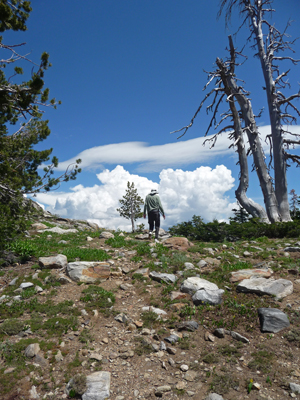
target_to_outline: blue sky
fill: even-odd
[[[83,171],[75,182],[64,184],[54,194],[38,195],[37,199],[53,212],[73,218],[97,219],[102,226],[125,229],[128,225],[116,215],[117,201],[125,191],[127,180],[134,181],[142,197],[154,186],[159,188],[168,216],[166,226],[185,220],[196,214],[208,220],[228,218],[234,200],[234,191],[238,183],[238,171],[235,154],[227,150],[226,136],[222,137],[219,145],[212,150],[202,146],[202,137],[208,125],[210,116],[203,110],[192,127],[179,142],[170,132],[187,124],[206,93],[202,91],[207,79],[206,71],[212,71],[216,57],[226,58],[227,36],[237,30],[241,20],[234,14],[230,29],[225,28],[224,18],[217,19],[219,1],[189,0],[61,0],[42,1],[34,0],[31,3],[33,10],[28,21],[28,31],[24,33],[6,32],[3,41],[9,44],[27,42],[21,53],[31,52],[30,58],[37,62],[41,53],[47,50],[53,65],[45,75],[46,84],[50,89],[50,95],[63,102],[57,110],[45,109],[45,118],[50,120],[51,135],[38,148],[54,147],[53,154],[59,157],[62,169],[80,154],[83,161]],[[266,108],[261,71],[251,49],[246,48],[244,52],[249,57],[247,62],[236,71],[250,92],[254,110],[257,114],[262,106]],[[300,0],[274,0],[273,22],[282,30],[289,19],[296,19],[288,31],[294,39],[299,36]],[[262,199],[256,178],[252,173],[248,195],[260,203]],[[299,90],[299,66],[291,66],[290,81],[292,94]],[[293,188],[300,194],[298,171],[293,168],[289,172],[289,190]],[[242,29],[235,44],[240,50],[249,32]],[[260,125],[268,125],[268,114],[266,110],[260,121]],[[300,41],[293,47],[300,59]],[[265,126],[263,135],[269,131]]]

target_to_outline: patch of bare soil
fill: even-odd
[[[125,253],[125,257],[114,257],[115,267],[129,266],[132,272],[98,283],[101,287],[114,293],[116,301],[109,311],[104,313],[89,310],[85,314],[86,305],[81,299],[83,290],[89,286],[73,282],[55,287],[55,294],[50,295],[50,289],[37,296],[39,303],[51,299],[55,304],[70,300],[80,312],[78,329],[74,331],[70,329],[59,337],[31,333],[26,338],[55,342],[55,347],[42,353],[46,361],[41,367],[33,360],[28,359],[29,370],[16,381],[12,390],[4,395],[4,385],[0,380],[1,400],[30,399],[29,391],[34,385],[40,398],[59,399],[68,398],[64,389],[69,379],[78,372],[87,375],[93,371],[100,370],[111,372],[111,400],[154,399],[159,396],[168,399],[185,399],[204,400],[209,393],[217,393],[227,400],[271,400],[289,398],[291,394],[289,387],[290,382],[300,384],[299,341],[287,341],[286,334],[292,329],[299,332],[300,284],[298,272],[290,272],[286,269],[277,268],[274,277],[289,279],[294,283],[294,293],[279,302],[270,297],[236,293],[235,286],[228,281],[218,285],[225,288],[224,301],[220,306],[203,306],[195,308],[190,298],[185,299],[183,308],[178,311],[173,309],[166,285],[149,280],[132,280],[133,269],[150,261],[146,258],[136,266]],[[291,327],[275,334],[261,333],[256,309],[261,306],[278,308],[288,314],[291,323]],[[8,284],[14,273],[30,281],[32,261],[24,265],[2,268],[5,273],[1,278],[2,289]],[[181,338],[177,343],[169,344],[164,340],[173,332],[178,332],[179,322],[194,320],[199,323],[199,327],[194,333],[186,330],[179,332]],[[158,321],[148,320],[143,314],[143,306],[154,306],[165,310],[168,314]],[[249,339],[249,343],[243,343],[234,339],[228,334],[222,339],[213,335],[214,330],[219,327],[232,330]],[[13,372],[6,372],[9,367],[3,357],[0,361],[1,378],[8,379]],[[206,256],[190,253],[184,253],[195,263]],[[262,260],[258,252],[247,260],[254,265]],[[8,340],[16,344],[21,338],[16,336],[2,338],[2,345]],[[114,317],[123,312],[129,320],[125,323],[119,322]],[[208,280],[216,272],[216,268],[211,268],[202,277]],[[91,246],[98,248],[104,245],[104,240],[94,240]],[[267,260],[272,262],[283,255],[279,251]],[[299,253],[291,253],[289,257],[298,263]],[[170,386],[161,395],[157,389],[162,386]],[[170,347],[166,350],[160,350],[161,342]],[[63,356],[60,360],[54,358],[59,350]],[[124,283],[130,284],[125,291],[119,287]],[[19,318],[27,320],[33,316],[26,314]],[[177,285],[178,291],[183,278],[179,278]],[[58,276],[59,272],[52,269],[53,276]],[[40,315],[41,322],[47,319],[45,315]],[[300,399],[300,395],[293,394],[294,399]],[[222,256],[221,250],[214,255]]]

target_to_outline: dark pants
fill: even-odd
[[[159,210],[152,210],[152,211],[148,213],[149,230],[153,232],[154,226],[155,223],[155,229],[156,233],[155,236],[158,237],[159,230],[160,224],[160,215]]]

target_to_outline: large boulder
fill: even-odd
[[[68,263],[66,270],[68,275],[73,281],[78,282],[92,283],[99,279],[101,280],[105,280],[109,277],[111,272],[110,269],[110,264],[107,262],[94,262],[79,261],[75,262]]]
[[[168,284],[174,284],[178,278],[173,274],[164,273],[160,273],[153,271],[151,273],[150,271],[149,277],[156,281],[160,282],[164,282]]]
[[[270,278],[273,273],[272,269],[270,268],[260,268],[258,269],[245,269],[231,272],[231,275],[230,282],[237,282],[241,281],[245,279],[249,279],[253,277],[257,278],[261,277],[266,278]]]
[[[183,251],[185,251],[193,245],[191,242],[189,242],[187,238],[181,237],[172,237],[163,241],[163,245],[167,247]]]
[[[293,293],[293,284],[291,281],[284,279],[280,279],[276,280],[271,278],[270,279],[262,278],[252,278],[250,279],[246,279],[239,283],[236,289],[238,292],[249,293],[255,293],[261,295],[268,295],[275,296],[277,300],[283,298]]]
[[[192,297],[193,302],[197,307],[197,305],[204,304],[216,305],[221,304],[222,300],[222,296],[224,292],[224,290],[220,289],[215,290],[203,289],[199,289]]]
[[[104,400],[109,398],[110,396],[111,373],[106,371],[97,371],[87,376],[86,379],[87,390],[85,392],[82,396],[82,400]]]
[[[258,314],[260,322],[261,331],[263,332],[267,332],[276,333],[289,326],[291,324],[290,323],[286,314],[280,310],[275,308],[259,308],[258,310]]]
[[[100,238],[108,239],[110,238],[114,238],[114,234],[110,232],[106,231],[105,231],[101,233],[99,237]]]
[[[39,260],[39,265],[41,269],[61,269],[66,267],[68,262],[66,256],[61,254],[56,255],[58,256],[46,257],[40,257]]]
[[[206,280],[198,277],[189,277],[182,283],[181,288],[180,287],[181,292],[187,293],[191,295],[194,295],[197,291],[203,289],[210,290],[214,291],[219,289],[217,285]]]
[[[31,226],[32,229],[39,230],[43,230],[48,228],[48,226],[40,222],[36,222],[38,223],[33,223]]]

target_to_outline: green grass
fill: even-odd
[[[115,302],[115,297],[113,293],[109,291],[107,291],[101,287],[94,285],[88,285],[90,286],[82,291],[82,297],[79,299],[85,303],[86,303],[86,308],[90,310],[95,308],[98,309],[103,312],[111,307],[112,307]]]
[[[248,367],[252,370],[254,371],[258,370],[264,373],[266,373],[272,370],[273,368],[273,363],[275,355],[271,352],[267,350],[261,350],[256,352],[250,353],[253,358],[253,360],[248,363]]]
[[[67,258],[69,262],[75,261],[75,259],[79,259],[82,261],[105,261],[109,259],[110,255],[102,249],[93,249],[68,247],[64,250],[62,254],[64,254]]]

